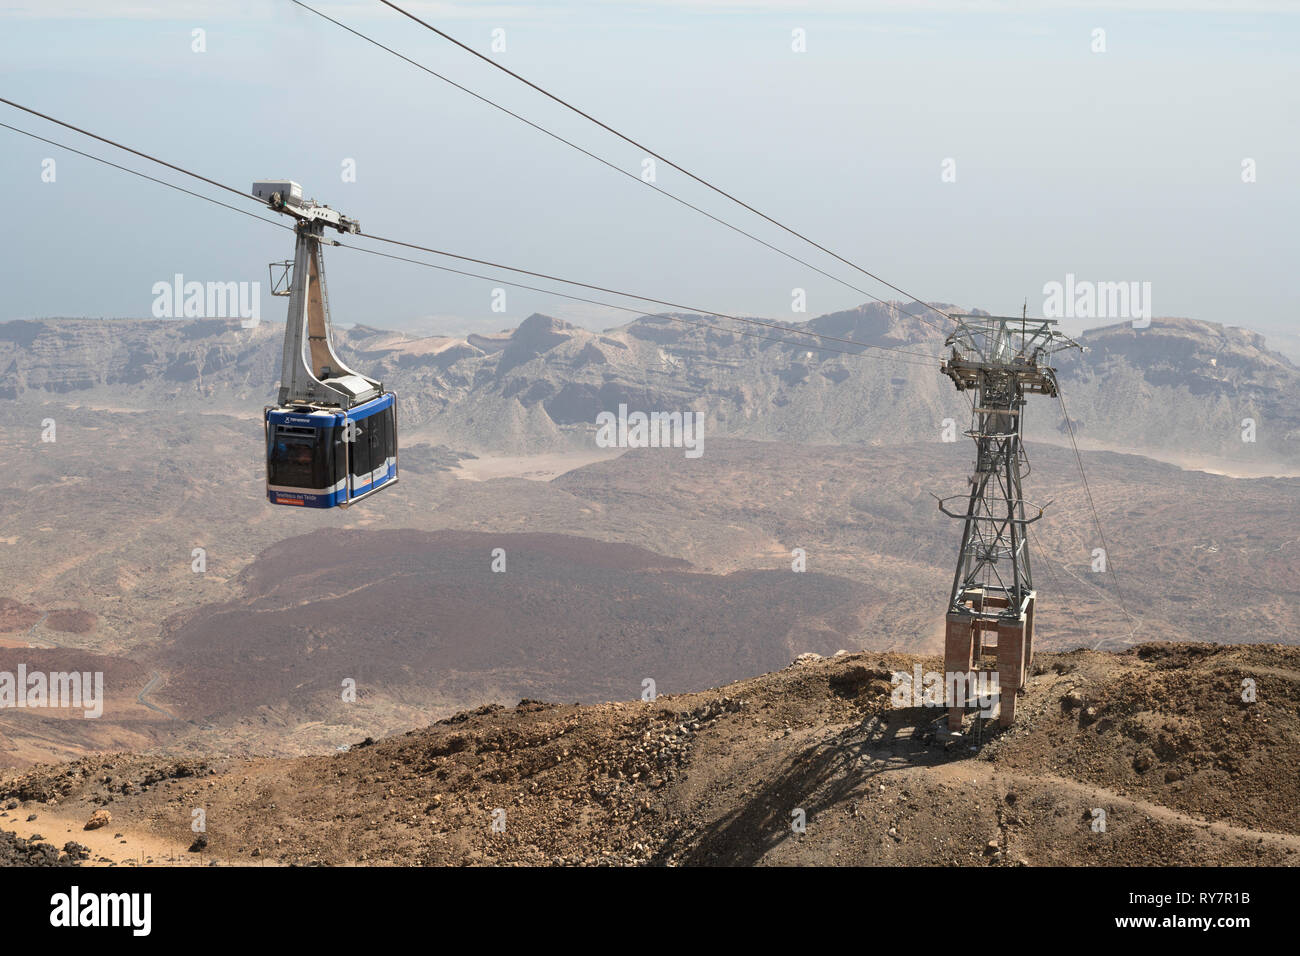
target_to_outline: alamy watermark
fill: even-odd
[[[892,672],[891,702],[895,708],[918,707],[965,707],[977,701],[982,717],[992,717],[1000,697],[999,678],[997,672],[987,671],[923,672],[920,664],[916,664],[913,673],[898,671]]]
[[[78,885],[72,885],[68,893],[55,893],[50,898],[51,911],[49,918],[50,926],[58,928],[98,927],[130,928],[135,937],[149,936],[151,931],[151,911],[152,897],[150,892],[98,892],[81,892]]]
[[[87,719],[99,718],[103,713],[104,697],[103,690],[104,672],[28,672],[25,664],[20,664],[16,673],[0,670],[0,709],[13,708],[82,708]]]
[[[151,291],[155,298],[152,305],[152,315],[157,318],[240,318],[243,329],[255,328],[260,322],[261,283],[257,281],[206,282],[185,281],[183,274],[174,274],[172,282],[160,281],[153,284]]]
[[[1152,314],[1151,282],[1133,281],[1096,282],[1088,280],[1077,280],[1073,273],[1067,273],[1064,283],[1055,280],[1045,283],[1042,290],[1044,295],[1043,316],[1049,319],[1075,318],[1084,319],[1131,319],[1135,329],[1149,327]]]
[[[703,415],[695,412],[628,412],[627,404],[619,404],[617,414],[605,410],[597,414],[595,422],[597,429],[595,440],[599,448],[645,448],[672,447],[685,449],[685,458],[699,458],[703,451]]]

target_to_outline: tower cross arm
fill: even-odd
[[[360,232],[359,221],[351,218],[328,206],[303,197],[301,186],[293,180],[264,180],[254,182],[250,193],[274,210],[291,216],[303,223],[321,223],[331,225],[342,233],[356,234]]]

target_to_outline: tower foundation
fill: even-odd
[[[1030,591],[1018,612],[1011,611],[1006,597],[979,593],[970,595],[962,602],[969,605],[966,611],[953,611],[947,614],[944,655],[945,688],[952,688],[951,674],[996,673],[999,692],[999,725],[1009,727],[1015,718],[1017,694],[1026,684],[1033,656],[1033,624],[1036,592]],[[971,699],[969,682],[963,682],[967,689],[967,699],[958,701],[948,700],[948,730],[960,731],[966,711],[977,707],[979,703]]]

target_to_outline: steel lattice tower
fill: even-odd
[[[961,545],[948,604],[945,643],[945,675],[996,669],[1001,698],[1000,722],[1007,726],[1014,718],[1016,692],[1024,685],[1025,671],[1032,660],[1033,615],[1036,598],[1026,537],[1028,525],[1042,517],[1043,509],[1027,506],[1022,493],[1022,466],[1027,462],[1022,448],[1023,414],[1026,394],[1058,395],[1055,369],[1048,363],[1053,353],[1079,345],[1056,330],[1052,320],[954,314],[958,326],[944,343],[951,352],[941,366],[960,392],[973,392],[971,426],[967,433],[976,443],[976,459],[968,496],[954,496],[939,500],[942,513],[963,521]],[[959,730],[968,698],[948,701],[950,730]],[[952,512],[947,503],[965,498],[965,512]],[[997,645],[984,644],[984,631],[997,631]]]

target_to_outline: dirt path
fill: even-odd
[[[1050,774],[1030,776],[1000,773],[996,777],[1015,780],[1027,784],[1049,784],[1058,786],[1076,793],[1084,794],[1099,805],[1105,803],[1135,810],[1161,822],[1177,825],[1193,827],[1223,836],[1249,841],[1261,840],[1300,851],[1300,835],[1253,829],[1218,821],[1206,821],[1159,804],[1136,798],[1122,795],[1106,788]]]
[[[145,699],[147,695],[153,691],[165,681],[164,675],[157,671],[152,671],[150,678],[146,685],[137,695],[137,702],[149,709],[174,721],[179,721],[201,730],[211,729],[211,725],[202,725],[192,720],[180,717],[161,707],[152,703]]]
[[[11,830],[27,840],[35,835],[61,849],[68,841],[75,841],[91,849],[91,858],[82,862],[83,866],[133,865],[140,866],[207,865],[211,858],[203,854],[188,852],[188,845],[163,839],[133,824],[122,825],[115,821],[102,828],[88,831],[83,829],[87,814],[72,815],[50,811],[43,808],[25,808],[8,812],[10,816],[0,819],[0,829]],[[27,821],[27,815],[36,814],[35,821]]]
[[[44,642],[38,642],[35,636],[37,630],[40,626],[49,616],[50,612],[46,611],[42,615],[28,630],[26,638],[28,647],[37,648],[55,648],[60,645],[48,639]]]
[[[149,709],[173,720],[180,720],[180,718],[161,707],[146,700],[146,696],[158,685],[163,681],[162,675],[157,671],[152,671],[150,678],[146,685],[137,695],[136,701]]]

